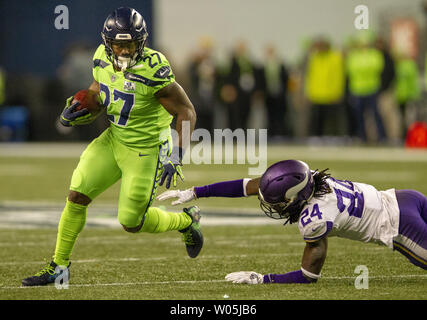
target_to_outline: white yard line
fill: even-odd
[[[84,284],[69,284],[69,288],[88,287],[95,287],[118,286],[124,287],[127,286],[152,285],[179,284],[187,284],[210,283],[223,283],[228,282],[225,280],[214,279],[212,280],[186,280],[164,281],[156,281],[134,282],[120,282],[106,283]],[[369,276],[369,279],[411,279],[409,278],[427,279],[427,275],[418,275],[410,274],[408,275],[380,276]],[[14,286],[3,286],[5,287],[0,287],[0,289],[6,290],[13,289],[20,289],[43,288],[52,288],[52,286],[43,286],[45,287],[37,286],[32,287]],[[357,276],[342,276],[340,277],[322,277],[322,279],[339,280],[351,279],[355,279]]]
[[[0,229],[9,229],[13,228],[20,229],[27,229],[57,227],[63,208],[63,204],[43,202],[9,201],[0,202]],[[202,210],[202,224],[207,226],[216,225],[256,225],[279,224],[276,220],[270,219],[263,214],[259,208],[218,208],[204,207]],[[86,223],[86,227],[103,227],[121,229],[121,226],[117,218],[117,208],[114,206],[91,206],[88,213]],[[166,209],[174,212],[178,212],[180,208],[172,207],[166,207]]]

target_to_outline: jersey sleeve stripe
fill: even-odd
[[[99,67],[104,68],[108,66],[110,64],[100,59],[94,59],[93,62],[94,66],[92,67],[95,68],[99,66]]]
[[[128,80],[139,82],[151,87],[152,87],[165,83],[165,81],[157,81],[151,80],[142,76],[127,72],[124,72],[124,77]]]

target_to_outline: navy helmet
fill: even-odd
[[[259,187],[259,198],[261,208],[267,216],[276,219],[290,218],[294,215],[300,213],[301,207],[312,198],[315,189],[315,185],[312,173],[309,167],[305,162],[297,160],[284,160],[276,163],[269,167],[261,177]]]
[[[105,21],[101,34],[105,47],[107,57],[114,65],[123,70],[124,70],[133,66],[144,57],[144,48],[148,34],[146,24],[142,15],[132,8],[124,7],[120,7],[110,14]],[[114,52],[112,46],[114,44],[124,43],[128,43],[132,42],[135,43],[136,49],[135,53],[130,56],[117,56]]]

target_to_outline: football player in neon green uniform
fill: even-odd
[[[151,207],[158,186],[165,182],[168,189],[171,183],[176,186],[177,175],[182,178],[181,163],[185,148],[181,133],[184,120],[189,122],[191,132],[194,128],[196,115],[192,104],[183,90],[176,82],[167,58],[158,51],[145,47],[145,42],[148,35],[143,17],[134,8],[119,8],[107,17],[102,33],[103,44],[98,47],[93,58],[93,74],[94,80],[88,89],[99,93],[111,124],[99,137],[92,141],[80,157],[80,161],[72,176],[69,194],[59,223],[56,247],[52,262],[34,276],[24,279],[22,283],[25,286],[43,285],[54,282],[61,273],[69,274],[70,258],[74,244],[85,223],[87,207],[92,200],[120,179],[121,185],[118,208],[118,220],[126,231],[156,233],[172,230],[181,231],[189,257],[195,258],[199,253],[203,244],[203,237],[200,230],[200,211],[197,207],[185,208],[183,212],[178,213],[168,212],[159,208]],[[59,119],[64,126],[80,125],[90,123],[96,116],[90,114],[87,109],[76,111],[78,102],[72,104],[72,97],[67,100],[66,106]],[[173,148],[170,126],[173,116],[177,117],[176,129],[179,137]]]

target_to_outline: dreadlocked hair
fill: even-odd
[[[332,192],[332,189],[331,189],[326,181],[331,175],[326,172],[330,169],[328,168],[321,171],[315,170],[313,174],[314,184],[314,188],[315,190],[313,196],[314,198],[318,198],[324,195]]]
[[[324,195],[333,192],[326,181],[330,176],[330,174],[326,172],[330,169],[328,168],[321,171],[315,170],[312,174],[314,182],[314,189],[313,198],[318,198]],[[300,203],[294,206],[290,206],[287,210],[290,214],[288,219],[285,221],[284,226],[288,223],[292,224],[298,222],[299,218],[300,218],[301,210],[305,203]]]

